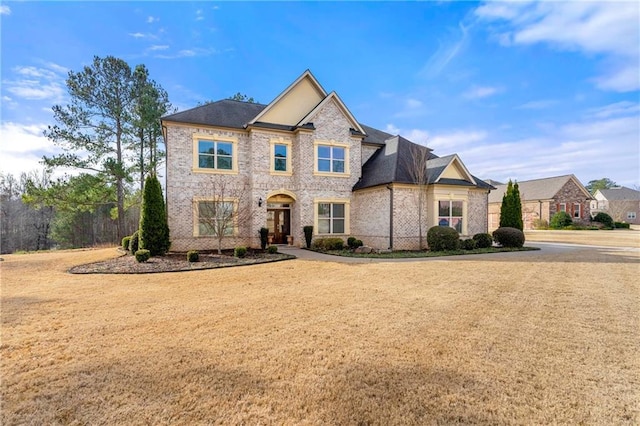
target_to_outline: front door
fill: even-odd
[[[287,244],[287,237],[290,233],[290,209],[268,209],[267,214],[267,226],[269,230],[269,234],[273,237],[273,244]]]

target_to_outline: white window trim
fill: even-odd
[[[270,174],[277,176],[292,176],[293,172],[292,165],[292,143],[290,139],[278,138],[272,138],[270,141]],[[275,145],[285,145],[287,148],[286,167],[286,171],[279,171],[275,170]]]
[[[559,206],[559,211],[562,211],[567,212],[566,205],[566,203],[560,203]]]
[[[233,137],[205,134],[193,134],[193,156],[192,171],[196,173],[225,174],[238,174],[238,139]],[[232,170],[226,170],[211,168],[199,168],[199,141],[232,143]]]
[[[439,224],[440,218],[445,216],[440,216],[439,211],[439,206],[440,202],[449,202],[449,213],[448,220],[449,218],[449,223],[448,227],[455,229],[455,227],[451,225],[451,218],[458,218],[462,219],[462,229],[460,233],[462,235],[466,235],[467,231],[467,200],[461,199],[438,199],[436,207],[436,225],[440,226]],[[452,208],[450,204],[454,202],[462,202],[462,216],[452,216]]]
[[[576,219],[576,218],[578,219],[582,217],[582,207],[580,203],[574,203],[574,207],[573,218]],[[577,211],[576,209],[577,206]],[[577,212],[577,217],[576,215]]]
[[[343,198],[326,198],[322,199],[314,199],[314,235],[321,236],[342,236],[350,234],[350,200]],[[318,231],[319,229],[318,225],[319,221],[318,210],[318,205],[323,203],[334,204],[344,204],[345,208],[344,227],[344,233],[324,233],[320,234]]]
[[[636,212],[627,212],[627,219],[630,220],[635,220],[637,216]]]
[[[334,140],[316,140],[314,143],[314,170],[313,174],[316,176],[339,177],[350,177],[350,146],[348,143],[344,143],[338,142]],[[318,170],[318,146],[338,147],[344,149],[345,155],[345,160],[344,158],[345,165],[344,172],[326,172]]]
[[[203,197],[193,197],[193,236],[203,238],[217,238],[217,235],[200,235],[199,228],[199,202],[229,202],[233,203],[233,213],[234,217],[233,222],[233,231],[232,235],[226,235],[222,238],[236,237],[239,232],[237,217],[239,203],[239,199],[236,197],[225,197],[221,199],[217,198]]]

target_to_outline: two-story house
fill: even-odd
[[[594,217],[599,212],[604,212],[610,215],[615,221],[633,224],[640,224],[640,191],[625,187],[614,187],[606,189],[600,189],[595,192],[593,201],[591,201],[591,212]]]
[[[214,249],[217,244],[211,229],[212,202],[234,212],[237,220],[225,230],[224,248],[240,245],[259,247],[259,228],[267,227],[275,243],[304,244],[303,226],[314,226],[314,237],[331,236],[361,238],[366,245],[378,248],[415,249],[420,246],[419,235],[426,239],[426,230],[432,226],[453,226],[464,236],[487,231],[487,196],[492,187],[470,173],[456,154],[438,158],[429,148],[359,123],[335,92],[327,93],[310,72],[306,71],[268,105],[227,100],[222,100],[163,117],[162,121],[167,153],[167,210],[173,250]],[[416,185],[416,167],[426,169],[420,185]],[[417,167],[414,158],[424,158],[423,165]]]

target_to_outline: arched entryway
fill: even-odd
[[[291,233],[291,212],[295,198],[294,194],[286,190],[282,190],[269,194],[267,201],[267,222],[266,226],[269,230],[269,234],[273,244],[287,244],[287,238]]]

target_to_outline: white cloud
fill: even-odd
[[[0,14],[3,15],[9,15],[11,14],[11,10],[9,6],[5,5],[0,5]]]
[[[202,9],[198,9],[196,12],[196,21],[200,21],[205,19],[203,15],[203,11]]]
[[[2,81],[7,91],[17,98],[28,100],[49,100],[56,103],[60,103],[64,97],[65,93],[65,87],[64,78],[59,71],[62,67],[51,63],[46,65],[50,68],[27,66],[19,66],[12,69],[15,78],[11,80]]]
[[[483,86],[475,86],[470,89],[463,94],[463,97],[467,99],[479,99],[489,97],[502,92],[502,89],[497,87]]]
[[[467,43],[468,37],[468,28],[461,23],[459,24],[460,34],[455,36],[456,40],[443,42],[438,39],[438,49],[433,53],[419,73],[419,74],[429,78],[433,78],[437,76],[446,68],[449,63],[463,51]]]
[[[128,35],[135,38],[144,38],[148,37],[148,35],[138,32],[134,33],[129,33]]]
[[[413,99],[409,98],[411,99],[407,99],[406,103],[406,107],[412,109],[414,109],[422,107],[423,103],[419,100]]]
[[[170,46],[168,45],[153,45],[148,49],[152,51],[164,50],[169,49]]]
[[[502,27],[497,33],[497,38],[505,45],[517,44],[521,45],[546,44],[555,49],[569,51],[576,51],[591,55],[600,54],[619,63],[613,71],[606,72],[593,79],[599,89],[623,92],[638,90],[640,86],[639,72],[640,40],[639,22],[640,6],[639,2],[572,2],[505,2],[487,3],[477,8],[474,13],[482,20],[491,21],[506,22],[506,28]]]
[[[181,50],[176,53],[172,54],[159,54],[155,55],[156,58],[163,59],[173,59],[190,57],[203,56],[207,56],[218,52],[212,49],[196,48],[191,49],[185,49]]]
[[[156,17],[150,16],[147,19],[147,23],[152,23],[157,22],[161,19]]]
[[[9,122],[0,124],[0,132],[3,142],[0,146],[0,169],[4,173],[10,173],[17,177],[23,172],[28,172],[33,170],[42,169],[43,166],[39,163],[43,155],[49,155],[59,152],[54,146],[42,133],[47,127],[43,124],[21,125],[17,123]]]
[[[640,104],[628,101],[622,101],[616,103],[610,104],[602,107],[596,108],[589,110],[587,116],[595,118],[608,118],[614,116],[636,114],[640,112]]]

